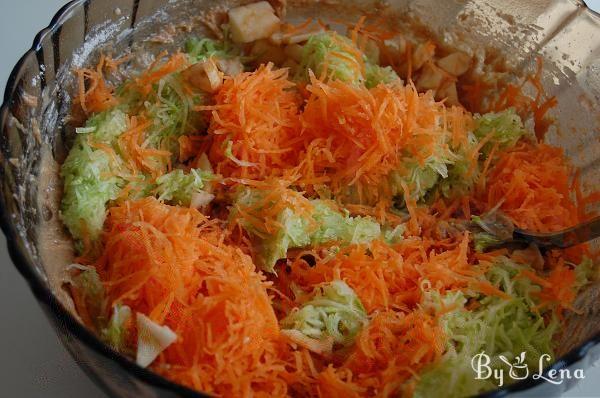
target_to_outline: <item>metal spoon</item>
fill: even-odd
[[[567,229],[560,231],[548,233],[540,233],[517,229],[514,230],[512,239],[507,240],[500,245],[519,243],[535,244],[541,249],[566,248],[580,244],[594,239],[600,237],[600,217],[596,217],[588,221]]]

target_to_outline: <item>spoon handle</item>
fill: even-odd
[[[535,233],[518,229],[515,230],[513,235],[515,240],[528,242],[537,244],[541,248],[566,248],[580,244],[594,239],[600,237],[600,216],[565,230],[549,233]]]

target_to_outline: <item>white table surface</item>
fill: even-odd
[[[0,392],[1,397],[35,398],[40,397],[72,397],[101,398],[105,396],[81,371],[62,346],[33,297],[28,287],[11,263],[7,253],[4,235],[0,241],[0,313],[2,317],[0,324]],[[62,0],[0,0],[0,86],[3,90],[12,67],[30,45],[36,33],[50,22],[51,17],[66,2]],[[600,367],[597,366],[587,371],[585,380],[564,397],[600,397]],[[600,0],[587,1],[590,6],[600,9]]]

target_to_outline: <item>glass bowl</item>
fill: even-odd
[[[205,395],[173,383],[136,364],[105,345],[79,322],[68,294],[63,287],[64,258],[71,255],[71,246],[59,222],[57,205],[60,192],[57,170],[64,157],[73,133],[68,121],[74,82],[70,71],[75,67],[93,65],[101,52],[121,53],[127,50],[154,52],[178,46],[188,29],[196,30],[201,12],[214,7],[234,5],[243,2],[210,0],[77,0],[69,3],[58,12],[47,28],[38,33],[31,48],[18,62],[9,78],[0,115],[1,136],[0,141],[1,225],[6,236],[12,260],[29,285],[63,343],[83,370],[111,396],[128,397],[201,397]],[[534,70],[538,56],[545,62],[542,81],[546,93],[558,98],[558,106],[550,111],[557,124],[546,136],[545,141],[562,148],[580,172],[583,192],[596,190],[600,182],[600,16],[588,9],[582,1],[556,0],[522,2],[514,0],[471,0],[442,2],[431,0],[354,0],[350,1],[326,0],[316,1],[288,0],[288,19],[302,20],[313,15],[331,21],[339,19],[340,6],[349,21],[363,14],[382,14],[389,23],[417,20],[445,44],[459,43],[480,48],[485,57],[500,53],[517,76]],[[561,340],[560,357],[548,369],[585,369],[600,357],[600,306],[594,305],[600,295],[600,287],[594,284],[578,301],[584,312],[571,318]],[[557,396],[572,386],[576,378],[557,384],[533,377],[482,395],[491,397],[512,396]],[[159,45],[149,38],[168,27],[174,36]]]

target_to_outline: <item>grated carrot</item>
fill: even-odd
[[[142,172],[149,172],[155,179],[164,173],[163,163],[170,164],[172,152],[165,150],[160,150],[147,147],[145,145],[146,130],[151,126],[151,122],[147,120],[134,116],[129,119],[129,129],[119,137],[118,144],[124,156],[124,160],[134,174]]]
[[[292,262],[290,272],[281,272],[275,286],[282,292],[289,294],[291,282],[309,292],[312,286],[337,279],[341,279],[354,289],[369,313],[391,309],[407,311],[414,309],[421,299],[422,290],[420,285],[424,281],[428,281],[434,289],[444,292],[450,290],[472,288],[476,290],[497,293],[491,285],[482,278],[487,268],[474,266],[468,260],[469,236],[465,234],[452,248],[437,253],[430,242],[417,238],[406,239],[392,247],[382,242],[373,242],[368,245],[356,245],[344,248],[332,259],[328,258],[322,259],[317,252],[312,253],[317,260],[317,264],[311,267],[299,256]]]
[[[537,294],[541,302],[538,308],[548,307],[555,308],[556,306],[558,315],[561,316],[564,310],[573,310],[573,306],[576,296],[576,291],[575,287],[576,277],[574,270],[566,265],[563,258],[561,256],[545,278],[531,271],[523,270],[520,272],[519,277],[525,277],[542,287],[542,290]]]
[[[279,327],[267,291],[269,285],[256,270],[250,258],[234,247],[224,243],[224,231],[214,222],[193,209],[167,206],[151,198],[133,202],[128,201],[110,210],[104,236],[104,252],[95,265],[106,287],[109,304],[127,304],[133,311],[146,314],[156,322],[168,325],[179,337],[152,365],[153,370],[175,381],[194,388],[221,396],[248,396],[262,392],[275,396],[285,396],[287,392],[287,347],[279,338]]]
[[[114,88],[110,84],[106,82],[103,71],[108,66],[110,69],[115,68],[115,61],[111,60],[102,55],[95,69],[83,68],[75,70],[78,83],[78,93],[74,103],[78,103],[86,114],[96,113],[104,111],[117,105],[118,101],[114,94]]]
[[[500,93],[496,99],[492,101],[488,110],[497,111],[501,111],[511,107],[514,107],[522,118],[526,119],[529,114],[533,117],[535,134],[538,140],[542,141],[546,132],[553,122],[553,120],[547,116],[548,111],[557,105],[557,99],[554,97],[547,97],[542,82],[543,62],[541,57],[536,57],[536,68],[535,72],[528,75],[518,84],[507,84],[503,89],[499,90]],[[524,90],[528,83],[531,85],[535,91],[534,97],[525,94]],[[481,93],[479,98],[485,97],[485,93]]]
[[[302,134],[309,143],[298,167],[298,172],[302,177],[298,182],[304,187],[311,185],[305,179],[310,180],[318,176],[327,176],[333,193],[343,201],[350,187],[356,190],[362,204],[374,204],[380,199],[390,198],[387,178],[390,172],[399,168],[403,156],[414,156],[421,164],[434,153],[440,134],[449,134],[438,122],[446,111],[443,104],[435,102],[431,93],[419,95],[413,85],[390,87],[381,84],[371,90],[339,81],[324,82],[312,76],[311,84],[306,87],[309,95],[302,117]],[[458,121],[461,115],[467,118],[466,114],[455,113],[453,127],[462,131],[464,123]]]
[[[166,76],[175,72],[182,71],[189,64],[187,56],[179,51],[163,62],[163,60],[167,54],[165,51],[157,56],[156,61],[145,71],[133,80],[133,88],[138,90],[143,95],[148,95],[152,90],[153,85],[157,83]]]
[[[254,234],[264,238],[274,234],[283,227],[278,221],[279,215],[287,208],[294,209],[295,214],[301,215],[308,220],[312,219],[313,204],[301,193],[288,188],[291,182],[281,178],[253,182],[245,181],[246,184],[250,185],[262,194],[251,206],[245,206],[235,203],[236,218],[229,228],[241,225],[251,225]]]
[[[487,182],[486,190],[480,190],[479,197],[487,211],[497,206],[512,219],[518,227],[543,232],[549,232],[567,228],[576,224],[579,220],[578,210],[571,197],[570,181],[571,169],[561,149],[542,144],[533,144],[523,143],[503,154],[494,166],[484,175]]]
[[[275,70],[272,64],[261,66],[257,71],[226,78],[223,86],[215,97],[215,105],[198,107],[198,111],[211,111],[212,119],[209,131],[213,140],[210,152],[210,159],[216,167],[216,171],[226,177],[249,178],[265,178],[282,169],[289,168],[297,162],[298,151],[302,144],[299,134],[300,127],[298,115],[301,99],[297,94],[290,90],[295,85],[287,79],[287,69]],[[247,164],[240,164],[225,156],[224,152],[228,141],[231,141],[231,150],[234,157]]]
[[[343,396],[356,396],[362,392],[361,397],[368,391],[377,391],[377,396],[384,397],[401,396],[405,383],[426,366],[438,361],[444,351],[445,335],[433,316],[427,314],[422,310],[416,310],[407,314],[393,311],[384,311],[376,314],[367,327],[357,338],[356,346],[345,362],[337,369],[328,368],[319,375],[320,397]]]

